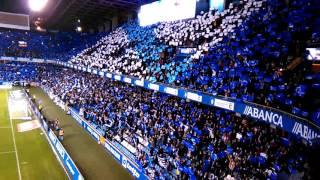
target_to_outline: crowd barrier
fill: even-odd
[[[102,134],[98,131],[91,125],[79,115],[77,111],[71,108],[67,110],[69,110],[70,114],[73,118],[95,141],[103,146],[106,150],[108,152],[127,170],[137,179],[141,180],[145,180],[149,179],[147,175],[144,174],[144,169],[140,167],[130,158],[117,147],[110,141],[109,140],[104,138]],[[49,89],[45,88],[46,87],[41,87],[55,103],[63,109],[66,111],[64,102],[57,97],[52,94]]]
[[[58,157],[60,161],[63,165],[65,169],[73,180],[84,180],[84,178],[80,172],[72,159],[58,139],[54,132],[49,128],[47,123],[43,118],[43,117],[38,108],[32,101],[28,94],[26,92],[26,95],[28,98],[29,105],[34,114],[39,120],[41,124],[44,131],[48,137],[50,145],[58,156]]]
[[[251,117],[257,120],[263,121],[283,129],[284,130],[308,141],[318,138],[320,138],[320,127],[312,122],[308,120],[280,110],[273,108],[249,102],[246,102],[235,99],[217,96],[212,95],[197,91],[194,91],[178,87],[171,86],[166,84],[154,83],[127,76],[114,74],[113,73],[105,72],[64,62],[57,61],[57,64],[74,69],[99,75],[102,77],[110,78],[110,79],[123,82],[142,87],[146,89],[152,90],[190,100],[205,104],[207,105],[225,109],[231,111],[247,116]]]

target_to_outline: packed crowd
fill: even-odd
[[[306,43],[319,39],[320,32],[317,25],[320,21],[317,15],[318,6],[314,5],[314,0],[301,1],[257,0],[249,0],[231,4],[222,13],[216,12],[209,12],[203,13],[194,19],[172,22],[166,22],[146,27],[141,27],[136,23],[130,23],[118,29],[98,42],[95,46],[87,49],[70,60],[72,63],[100,69],[106,71],[133,76],[155,82],[162,82],[197,90],[212,94],[253,102],[281,109],[294,114],[298,116],[316,120],[315,115],[320,109],[315,99],[320,99],[316,92],[320,90],[320,75],[311,72],[311,62],[304,60]],[[185,46],[190,47],[196,47],[197,51],[193,54],[179,61],[174,58],[178,49]]]
[[[26,31],[14,30],[0,29],[0,56],[20,57],[35,58],[47,59],[54,60],[68,60],[75,54],[80,53],[83,49],[87,48],[103,36],[106,34],[82,34],[71,32],[54,32],[46,33]]]
[[[95,45],[89,48],[84,50],[80,53],[71,59],[72,63],[95,68],[100,69],[104,71],[113,72],[120,74],[125,74],[130,75],[141,78],[144,78],[147,73],[147,66],[155,61],[159,60],[159,53],[163,51],[167,47],[166,45],[157,43],[156,38],[153,31],[153,27],[145,27],[147,28],[140,27],[136,22],[131,22],[117,29],[111,33],[107,36],[98,41]]]
[[[305,44],[309,37],[312,31],[312,26],[309,18],[313,18],[312,14],[311,1],[292,1],[289,7],[284,2],[272,1],[268,1],[270,4],[265,8],[254,14],[240,25],[231,36],[224,37],[221,42],[214,46],[211,46],[208,51],[202,58],[193,60],[192,66],[177,76],[175,84],[181,86],[186,86],[192,89],[200,89],[211,94],[224,96],[258,103],[285,110],[296,115],[304,117],[311,117],[313,112],[319,111],[315,107],[313,103],[302,103],[305,102],[313,102],[311,99],[320,96],[314,96],[319,89],[319,74],[313,74],[311,71],[311,62],[303,60],[304,56]]]
[[[31,82],[35,81],[38,76],[38,68],[32,63],[25,63],[23,64],[15,62],[0,62],[0,82],[6,82],[25,81]]]
[[[146,174],[152,178],[190,178],[219,179],[223,178],[236,179],[274,179],[283,177],[302,178],[306,172],[306,153],[307,145],[297,138],[264,123],[243,116],[239,116],[233,113],[159,93],[102,78],[98,76],[69,69],[47,65],[14,64],[18,66],[11,66],[12,63],[0,64],[7,67],[6,74],[14,74],[10,67],[19,72],[24,72],[24,69],[33,69],[33,71],[26,71],[22,77],[33,76],[32,72],[36,70],[36,76],[29,80],[39,82],[58,98],[62,99],[68,105],[78,110],[81,115],[98,129],[104,133],[106,138],[129,149],[135,159],[137,164],[143,168]]]

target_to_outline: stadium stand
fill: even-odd
[[[171,22],[145,27],[140,27],[135,22],[121,27],[101,40],[94,46],[85,50],[72,59],[72,63],[100,69],[109,72],[128,75],[151,81],[168,83],[213,94],[261,104],[278,108],[302,117],[311,118],[320,110],[315,108],[314,103],[302,103],[306,102],[312,102],[319,88],[319,74],[314,74],[311,70],[311,62],[302,60],[305,53],[306,42],[317,41],[319,34],[317,30],[315,10],[312,5],[313,0],[303,1],[290,1],[288,5],[282,1],[257,1],[242,1],[238,4],[232,4],[222,13],[204,13],[195,19],[175,22]],[[190,56],[182,58],[175,58],[177,49],[184,46],[196,47],[197,51]]]
[[[11,62],[7,63],[3,62],[5,63],[0,63],[0,82],[7,82],[24,81],[31,82],[35,81],[36,78],[38,73],[36,68],[35,65],[30,63],[31,64],[25,63],[27,64],[22,64],[18,62]]]
[[[198,91],[212,95],[226,97],[239,101],[255,103],[282,110],[291,114],[308,119],[320,125],[320,107],[319,102],[320,74],[312,71],[312,62],[306,60],[306,44],[320,42],[319,20],[314,0],[301,1],[297,0],[284,1],[276,0],[242,0],[237,3],[232,3],[222,12],[204,12],[192,19],[170,22],[164,22],[145,27],[139,26],[137,22],[129,22],[93,43],[101,35],[85,36],[59,33],[54,36],[10,31],[0,31],[0,41],[7,42],[0,45],[0,52],[7,56],[20,56],[63,59],[70,59],[70,63],[117,74],[126,75],[153,82],[163,83]],[[73,108],[117,147],[121,149],[141,167],[149,177],[157,179],[286,179],[299,179],[307,174],[307,150],[309,146],[305,141],[278,128],[252,118],[216,108],[107,79],[91,74],[52,65],[40,65],[6,62],[0,65],[0,81],[22,80],[39,83],[68,105]],[[23,37],[31,46],[24,51],[16,49],[15,37]],[[184,55],[183,50],[189,51]]]
[[[39,82],[46,88],[50,89],[52,93],[72,107],[79,110],[79,114],[99,130],[104,133],[106,137],[116,144],[126,147],[138,164],[145,169],[146,174],[152,178],[189,178],[193,179],[203,177],[209,179],[225,177],[238,179],[253,178],[265,179],[269,178],[274,179],[278,177],[301,177],[305,174],[306,151],[307,145],[300,139],[284,132],[263,122],[255,121],[247,117],[242,117],[233,113],[166,95],[146,90],[142,88],[121,83],[102,78],[97,75],[52,66],[42,65],[34,66],[27,64],[21,64],[17,67],[27,75],[20,78],[33,74],[23,70],[28,69],[32,72],[37,68],[37,75],[34,81]],[[16,68],[10,62],[7,68]]]
[[[91,34],[68,32],[54,32],[48,33],[34,32],[15,30],[0,29],[0,42],[1,40],[0,49],[0,56],[17,57],[39,58],[43,59],[58,60],[64,61],[68,60],[75,54],[79,53],[83,49],[88,47],[99,39],[106,34],[102,33],[98,34]]]

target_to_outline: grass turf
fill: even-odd
[[[42,133],[40,129],[33,130],[28,132],[24,132],[18,133],[16,126],[17,124],[26,121],[18,120],[12,120],[12,124],[15,137],[15,141],[17,150],[15,148],[12,133],[11,125],[8,110],[7,102],[8,90],[0,90],[0,159],[0,179],[4,179],[13,180],[19,179],[19,175],[17,161],[15,151],[17,151],[21,175],[21,180],[40,180],[44,179],[53,180],[59,180],[68,179],[63,169],[57,160],[55,156],[52,151],[48,142]]]
[[[40,88],[31,87],[30,92],[31,96],[35,96],[37,100],[41,100],[43,108],[42,112],[45,117],[50,120],[54,120],[58,118],[61,126],[64,130],[65,134],[63,144],[67,151],[78,167],[80,171],[86,179],[98,180],[113,179],[111,180],[124,179],[133,179],[133,177],[109,154],[106,151],[101,145],[97,144],[89,134],[82,129],[72,117],[68,115],[62,110],[57,106],[54,103]]]

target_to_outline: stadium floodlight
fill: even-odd
[[[82,27],[78,26],[76,29],[77,32],[82,32]]]
[[[38,12],[42,10],[46,5],[48,1],[49,0],[29,0],[29,8],[33,11]]]

